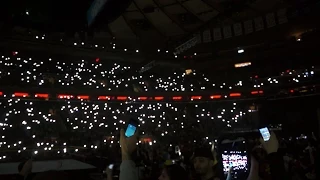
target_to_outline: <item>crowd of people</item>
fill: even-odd
[[[194,70],[186,71],[183,69],[178,69],[161,74],[150,72],[139,74],[141,66],[129,64],[104,62],[98,58],[94,60],[67,61],[62,61],[49,57],[45,58],[29,57],[18,52],[0,53],[0,82],[2,86],[10,86],[29,87],[69,88],[102,89],[109,91],[128,92],[190,92],[234,90],[250,89],[251,90],[301,84],[312,81],[315,81],[318,69],[315,67],[306,67],[295,70],[288,68],[276,73],[272,71],[261,75],[253,73],[250,75],[246,74],[242,76],[239,72],[226,74],[222,73],[218,74],[208,74]]]
[[[95,166],[99,172],[106,171],[107,179],[135,180],[140,179],[180,180],[195,179],[207,180],[224,179],[247,179],[252,180],[265,179],[316,179],[317,149],[318,151],[317,139],[313,133],[299,137],[294,137],[271,134],[271,138],[268,142],[252,140],[246,140],[248,147],[240,152],[241,156],[232,154],[227,157],[238,157],[224,167],[223,158],[224,149],[219,137],[223,132],[252,126],[254,119],[252,114],[258,110],[254,101],[239,101],[233,100],[215,103],[202,101],[192,102],[137,102],[129,100],[116,102],[62,99],[55,101],[44,99],[37,99],[18,97],[13,97],[8,94],[0,94],[0,163],[21,161],[19,168],[20,178],[33,179],[43,179],[58,178],[63,179],[73,174],[54,171],[35,174],[31,172],[33,161],[69,158],[79,159]],[[49,57],[45,60],[32,57],[25,57],[19,52],[13,52],[0,54],[0,89],[11,88],[26,88],[30,87],[60,89],[101,89],[107,92],[196,92],[250,89],[262,90],[265,88],[302,86],[317,81],[317,68],[313,67],[301,70],[286,70],[277,74],[266,76],[253,75],[246,78],[235,77],[226,79],[213,77],[194,70],[190,71],[178,70],[160,75],[152,72],[138,73],[140,67],[128,66],[121,63],[104,63],[98,58],[92,61],[66,62],[58,61]],[[125,137],[122,128],[126,128],[131,117],[139,121],[139,132],[132,137]],[[95,179],[88,173],[83,179]],[[234,151],[230,148],[228,152]]]
[[[244,179],[252,180],[261,179],[265,180],[272,179],[276,180],[291,179],[299,180],[310,179],[316,179],[318,158],[317,153],[318,148],[317,144],[317,140],[313,133],[307,140],[304,136],[298,137],[295,140],[291,139],[286,140],[282,139],[272,131],[269,141],[265,141],[261,139],[251,144],[253,148],[248,153],[248,172],[245,173],[238,171],[236,167],[231,166],[226,173],[221,173],[221,156],[219,156],[219,146],[206,146],[182,147],[178,152],[171,148],[165,149],[164,146],[152,147],[139,144],[138,133],[130,137],[125,136],[124,129],[120,129],[120,147],[113,155],[119,159],[112,161],[108,161],[112,165],[105,163],[105,178],[109,180],[113,179],[128,180],[136,180],[140,179],[147,180],[151,179],[168,180],[174,180],[178,179],[191,180]],[[31,174],[32,166],[32,160],[28,160],[20,164],[19,168],[20,174],[19,178],[33,178],[37,176],[49,178],[49,176],[57,177],[61,176],[61,172],[53,171],[35,174]],[[72,178],[74,173],[66,173],[61,177],[66,178]]]
[[[21,99],[4,99],[0,101],[0,109],[1,118],[0,125],[2,129],[2,134],[0,143],[0,147],[10,150],[16,150],[13,154],[22,152],[31,149],[36,153],[53,151],[56,153],[67,151],[76,151],[76,153],[81,153],[82,149],[99,149],[103,143],[118,144],[119,140],[117,136],[120,128],[126,126],[129,118],[131,117],[139,120],[141,133],[143,137],[140,142],[147,140],[152,144],[156,144],[158,140],[174,144],[178,142],[192,143],[194,144],[206,142],[208,144],[215,141],[218,134],[233,127],[240,127],[250,123],[250,113],[254,112],[249,106],[248,102],[242,103],[229,102],[216,104],[210,103],[139,103],[99,103],[84,101],[66,101],[64,100],[56,102],[52,101],[33,101]],[[2,160],[10,159],[9,154],[4,154]],[[213,133],[211,131],[212,127],[221,128]],[[82,147],[68,149],[71,146]],[[11,136],[14,132],[15,136]]]

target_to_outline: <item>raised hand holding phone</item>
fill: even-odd
[[[113,168],[114,164],[111,164],[107,166],[106,171],[104,171],[107,175],[107,180],[112,180],[113,178]]]
[[[138,139],[137,138],[138,134],[136,130],[135,132],[132,136],[128,137],[125,134],[125,133],[124,129],[121,129],[120,136],[120,141],[122,156],[122,160],[129,160],[132,153],[136,150],[137,146]]]
[[[278,140],[274,132],[271,132],[270,135],[270,139],[268,141],[264,141],[261,137],[260,140],[260,141],[263,147],[269,155],[270,154],[278,151],[279,145]]]

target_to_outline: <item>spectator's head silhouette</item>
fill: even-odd
[[[192,157],[194,168],[197,174],[201,176],[201,177],[205,177],[210,178],[214,176],[214,170],[213,170],[216,163],[215,163],[213,154],[209,148],[196,148]]]
[[[179,165],[175,164],[171,165],[169,165],[164,167],[160,176],[158,179],[161,180],[187,180],[188,178],[187,173],[184,168]]]
[[[35,176],[32,180],[66,180],[71,179],[68,175],[67,173],[60,171],[48,171],[46,172],[40,173]]]

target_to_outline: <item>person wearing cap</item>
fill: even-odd
[[[199,180],[219,180],[218,174],[215,172],[214,167],[216,166],[217,162],[210,149],[204,148],[196,148],[192,157],[193,164],[197,175],[200,177]]]

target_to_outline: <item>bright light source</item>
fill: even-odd
[[[234,65],[236,69],[237,68],[244,67],[252,65],[251,64],[251,62],[245,62],[243,63],[238,63]]]
[[[238,52],[239,54],[244,52],[244,49],[239,49]]]
[[[186,69],[185,72],[186,75],[188,75],[192,73],[193,72],[192,69]]]

